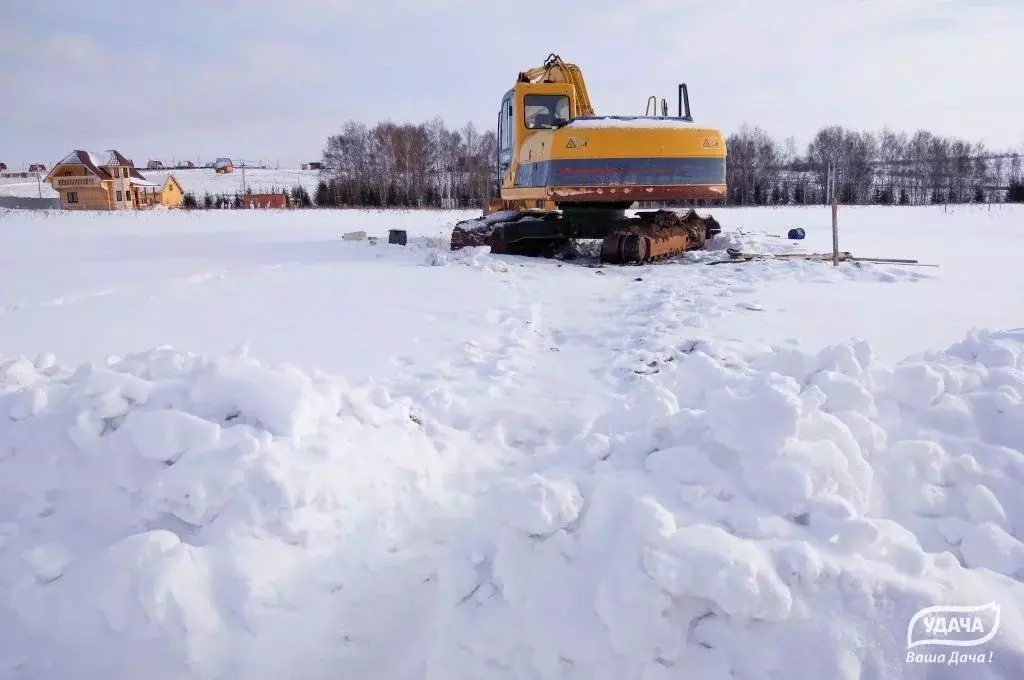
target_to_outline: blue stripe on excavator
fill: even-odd
[[[519,166],[515,182],[515,188],[611,186],[635,185],[646,186],[693,184],[697,185],[726,184],[726,160],[722,158],[691,158],[582,159],[557,159],[531,163],[524,163]]]

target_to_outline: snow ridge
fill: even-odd
[[[372,386],[355,389],[338,380],[284,366],[268,367],[246,356],[196,357],[164,348],[74,370],[58,367],[51,355],[0,363],[0,677],[63,677],[212,677],[315,677],[320,659],[302,652],[337,646],[363,591],[368,573],[382,579],[396,545],[405,546],[400,574],[416,576],[414,542],[405,532],[456,502],[454,478],[472,467],[473,451],[433,424],[415,405]],[[316,625],[313,617],[322,601],[337,609]],[[281,651],[266,643],[296,635]]]
[[[246,355],[196,357],[165,348],[74,369],[60,367],[52,355],[0,362],[0,675],[7,677],[145,677],[616,678],[860,678],[955,677],[966,669],[906,663],[906,626],[917,609],[936,604],[1000,604],[1000,633],[985,647],[993,661],[970,668],[972,679],[1024,676],[1024,330],[973,333],[949,348],[885,366],[864,341],[833,345],[813,354],[793,349],[741,353],[725,343],[683,340],[665,351],[657,373],[635,372],[646,411],[606,414],[562,449],[511,461],[498,459],[499,445],[434,419],[429,409],[374,385],[355,387],[333,377],[259,363]]]
[[[816,356],[791,350],[744,358],[710,342],[678,347],[676,371],[662,386],[665,414],[637,431],[596,433],[562,457],[549,460],[483,494],[488,509],[467,522],[459,546],[441,576],[450,610],[432,660],[438,677],[539,678],[887,678],[934,677],[965,671],[906,664],[906,627],[916,610],[936,604],[1001,604],[1003,617],[990,664],[973,666],[970,677],[1009,678],[1024,672],[1024,497],[1024,331],[973,334],[945,352],[912,359],[893,367],[880,365],[865,342],[828,347]]]

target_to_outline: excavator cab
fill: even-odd
[[[550,133],[569,123],[578,113],[579,109],[572,83],[536,83],[520,81],[503,95],[498,122],[498,187],[504,198],[508,191],[515,188],[515,179],[524,155],[528,161],[536,148],[536,155],[541,155],[541,148],[550,150]],[[502,209],[504,201],[494,201],[484,209],[487,213]],[[550,202],[543,201],[531,201],[531,207],[542,207]],[[534,136],[538,136],[538,140],[530,140]]]

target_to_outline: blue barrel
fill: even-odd
[[[801,240],[805,238],[805,232],[803,228],[794,228],[789,230],[788,235],[789,240]]]

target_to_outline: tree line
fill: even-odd
[[[497,136],[494,130],[478,131],[471,121],[458,130],[449,130],[439,117],[421,124],[381,122],[371,127],[355,121],[345,122],[338,133],[330,136],[322,153],[322,175],[328,186],[328,199],[332,206],[376,206],[457,208],[480,207],[484,201],[497,197]]]
[[[989,150],[983,143],[934,134],[924,129],[911,133],[884,129],[875,133],[831,125],[820,129],[802,151],[792,137],[780,142],[760,127],[745,125],[727,136],[727,197],[721,202],[731,205],[801,205],[829,203],[831,185],[840,203],[911,205],[945,203],[1024,202],[1024,152]],[[440,118],[419,124],[384,121],[372,126],[347,120],[336,134],[330,135],[323,150],[320,180],[313,196],[302,186],[282,190],[290,207],[379,207],[476,208],[499,195],[496,161],[498,140],[494,130],[480,131],[470,122],[458,129],[448,129]],[[205,196],[201,201],[190,194],[185,197],[186,208],[241,208],[241,194]]]
[[[849,204],[889,204],[912,205],[943,203],[1024,202],[1023,153],[1009,151],[993,152],[980,143],[919,130],[911,134],[887,129],[876,132],[854,130],[840,126],[829,126],[818,130],[801,155],[792,138],[780,143],[759,127],[745,126],[727,137],[728,159],[727,167],[728,203],[736,205],[811,204],[828,202],[830,172],[838,201]]]

